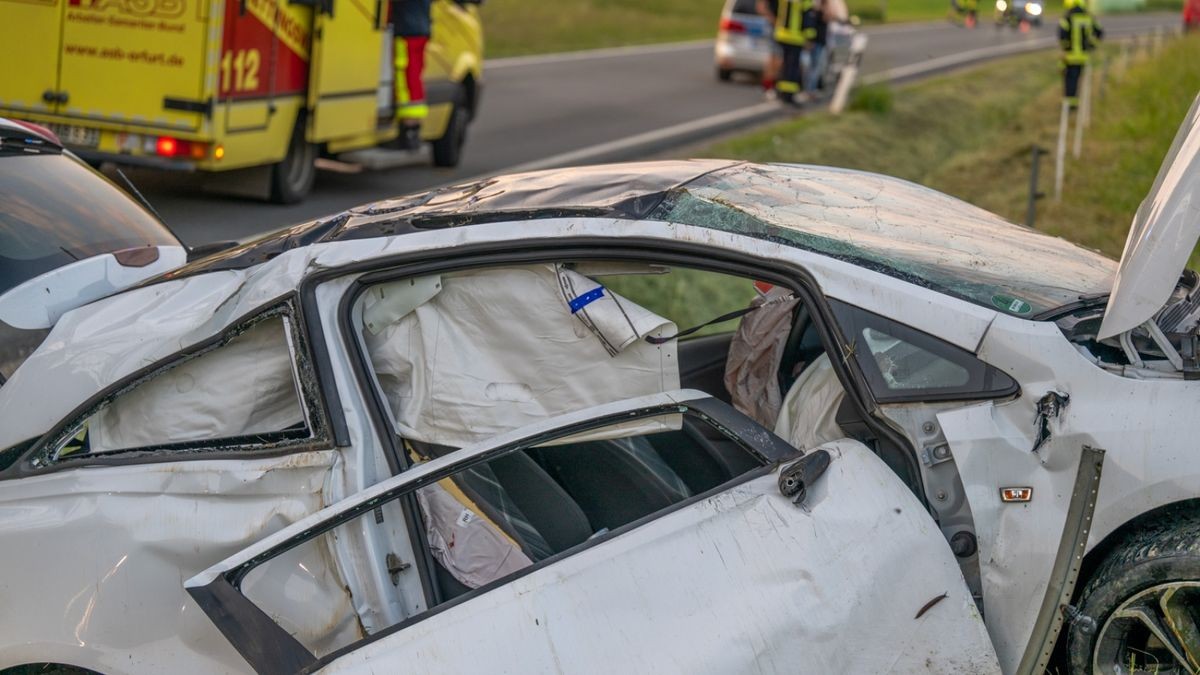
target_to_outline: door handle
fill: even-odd
[[[42,100],[47,103],[53,103],[57,101],[57,92],[48,89],[43,92],[42,96]]]

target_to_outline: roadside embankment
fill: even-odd
[[[995,62],[964,72],[890,90],[882,86],[862,88],[855,95],[851,111],[839,117],[817,112],[728,140],[688,155],[831,165],[895,175],[949,193],[1017,222],[1024,222],[1029,190],[1032,148],[1035,144],[1049,152],[1042,157],[1039,190],[1049,195],[1038,201],[1036,227],[1115,256],[1120,254],[1134,212],[1154,181],[1157,169],[1194,97],[1200,90],[1200,37],[1169,39],[1155,55],[1145,47],[1122,68],[1121,48],[1108,45],[1097,68],[1093,115],[1079,159],[1067,156],[1063,201],[1053,201],[1054,160],[1061,96],[1057,54],[1039,53]]]

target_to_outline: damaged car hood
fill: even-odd
[[[1114,285],[1098,335],[1099,340],[1112,337],[1143,324],[1167,303],[1200,237],[1200,96],[1198,96],[1181,126],[1150,191],[1135,215],[1127,240]]]

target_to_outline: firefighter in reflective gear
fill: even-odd
[[[776,92],[779,99],[786,103],[795,103],[796,95],[801,91],[802,75],[802,53],[811,38],[815,38],[815,27],[804,27],[803,17],[812,0],[767,0],[775,19],[774,37],[781,52],[781,66],[776,83]]]
[[[396,115],[401,128],[397,145],[408,150],[420,148],[420,129],[422,121],[429,115],[423,82],[425,51],[431,32],[431,0],[390,0],[390,22],[394,36],[395,96]]]
[[[1067,102],[1074,108],[1077,103],[1079,84],[1082,74],[1089,61],[1089,52],[1095,49],[1098,42],[1103,36],[1103,32],[1097,21],[1086,9],[1086,0],[1064,0],[1065,12],[1059,23],[1059,40],[1063,50],[1064,76],[1064,94]]]

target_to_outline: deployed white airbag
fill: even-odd
[[[293,366],[282,319],[272,318],[258,323],[220,347],[158,375],[116,398],[88,420],[90,452],[95,453],[189,441],[229,438],[283,430],[304,421],[293,373]]]
[[[560,265],[534,265],[468,271],[440,276],[441,286],[425,303],[387,322],[377,308],[396,292],[411,296],[414,288],[432,289],[432,285],[403,280],[377,286],[365,295],[363,313],[372,326],[363,332],[363,339],[401,436],[414,440],[459,447],[556,415],[603,403],[673,390],[680,386],[675,340],[658,345],[645,342],[645,336],[671,336],[677,331],[673,323],[604,288],[601,284]],[[616,435],[624,436],[664,429],[662,422],[651,420],[638,429],[623,428]],[[612,429],[606,429],[594,438],[613,437]],[[407,311],[408,301],[393,304]]]
[[[806,451],[828,442],[844,438],[847,434],[836,424],[836,413],[846,394],[838,379],[827,354],[823,354],[805,368],[789,390],[783,402],[774,430],[776,434],[800,450]]]

